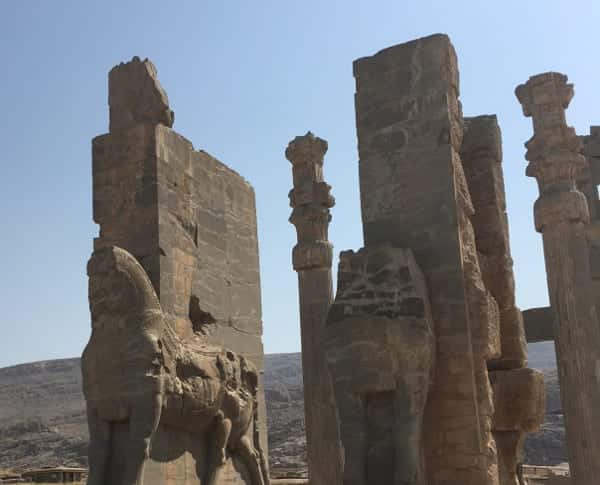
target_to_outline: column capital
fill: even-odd
[[[541,179],[570,179],[574,177],[574,170],[586,162],[581,153],[581,141],[573,128],[567,125],[565,112],[574,94],[573,84],[567,82],[567,76],[556,72],[548,72],[530,77],[527,82],[518,86],[515,91],[516,96],[521,104],[525,116],[532,118],[533,123],[534,135],[526,144],[527,151],[526,159],[531,162],[526,175]]]
[[[291,141],[289,143],[285,152],[285,156],[293,165],[304,164],[314,164],[323,165],[324,156],[328,149],[328,145],[327,141],[315,136],[312,132],[308,131],[305,135],[296,137]]]
[[[296,271],[321,268],[331,268],[332,260],[332,247],[328,240],[328,228],[331,217],[329,209],[334,206],[335,200],[330,193],[331,187],[324,181],[322,168],[324,157],[328,147],[327,141],[317,137],[309,131],[306,135],[296,137],[289,143],[285,153],[286,158],[293,164],[293,189],[289,192],[290,205],[293,209],[289,221],[296,227],[298,242],[293,252],[293,266]]]
[[[589,222],[589,212],[586,204],[581,204],[581,198],[576,185],[576,178],[586,164],[586,158],[581,154],[582,144],[574,129],[567,124],[565,111],[574,95],[573,84],[569,83],[566,75],[555,72],[548,72],[530,77],[527,82],[518,86],[515,91],[516,96],[521,104],[525,116],[532,118],[534,135],[525,145],[527,149],[526,158],[529,162],[526,174],[537,179],[541,198],[535,206],[537,229],[541,231],[544,226],[560,222],[562,220]],[[559,199],[571,202],[563,206],[555,204]],[[557,193],[565,194],[557,197]],[[572,195],[567,192],[577,192]]]
[[[533,117],[535,123],[535,120],[544,117],[544,113],[555,112],[559,114],[559,118],[555,119],[556,125],[566,124],[564,112],[567,108],[574,94],[573,83],[567,83],[568,77],[563,74],[555,72],[549,72],[531,76],[526,83],[520,85],[516,88],[515,93],[523,108],[523,112],[526,117]]]

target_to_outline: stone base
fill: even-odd
[[[206,464],[207,448],[206,437],[160,425],[153,439],[150,458],[145,465],[143,485],[206,485]],[[122,474],[125,466],[126,448],[128,429],[128,423],[113,424],[112,460],[110,467],[110,478],[109,483],[122,483]],[[251,483],[249,475],[244,466],[238,458],[230,456],[225,465],[219,472],[217,479],[218,485],[245,485]]]

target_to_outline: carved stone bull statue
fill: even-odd
[[[96,250],[88,264],[90,306],[92,318],[92,334],[82,356],[83,386],[86,400],[90,436],[88,485],[115,485],[109,475],[113,423],[128,422],[128,440],[121,485],[143,485],[144,465],[150,455],[153,438],[160,423],[189,432],[208,441],[206,463],[202,484],[216,485],[221,467],[225,464],[227,455],[237,456],[248,472],[252,485],[268,485],[268,474],[254,425],[257,413],[257,370],[245,358],[221,347],[207,345],[200,339],[183,342],[176,334],[162,311],[158,298],[144,269],[131,254],[117,246]]]
[[[345,458],[343,485],[422,485],[426,483],[423,448],[423,421],[425,408],[432,380],[435,356],[435,341],[428,295],[424,278],[410,250],[386,246],[376,246],[340,253],[337,296],[329,311],[324,346],[333,385]]]

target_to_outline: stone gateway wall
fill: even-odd
[[[509,243],[509,237],[502,166],[501,132],[495,116],[481,116],[465,119],[465,131],[460,153],[474,207],[473,224],[479,261],[484,282],[498,306],[501,354],[487,362],[494,400],[493,434],[497,449],[500,484],[515,484],[517,479],[516,472],[521,458],[525,433],[539,429],[545,410],[543,379],[541,373],[527,368],[527,350],[522,312],[515,305],[515,289]]]
[[[516,485],[524,433],[540,426],[544,411],[542,374],[528,368],[523,320],[515,302],[501,161],[501,134],[494,115],[463,119],[459,94],[457,56],[446,35],[435,35],[388,48],[354,62],[356,116],[364,248],[357,253],[341,253],[337,296],[329,312],[326,341],[327,357],[334,385],[345,458],[344,485],[375,483],[401,485],[501,484]],[[431,330],[431,340],[425,337],[425,329]]]
[[[498,483],[491,478],[497,475],[496,449],[491,433],[492,395],[485,362],[500,355],[497,307],[485,289],[479,268],[472,223],[473,207],[460,157],[463,129],[461,106],[458,100],[458,69],[455,51],[445,35],[436,35],[386,49],[373,56],[355,61],[357,129],[359,142],[361,199],[365,246],[388,243],[398,247],[411,248],[427,282],[435,330],[437,355],[433,386],[428,399],[424,422],[424,449],[428,482],[433,485],[456,483]]]
[[[259,372],[258,393],[258,416],[254,422],[256,434],[267,456],[266,412],[262,379],[263,360],[261,304],[255,198],[253,188],[238,174],[204,151],[194,149],[191,143],[172,129],[174,115],[169,106],[166,94],[158,82],[155,68],[150,61],[135,58],[130,62],[121,64],[110,70],[109,79],[110,132],[93,139],[93,195],[94,221],[99,224],[99,237],[94,240],[94,250],[116,246],[131,253],[147,273],[158,296],[163,313],[181,340],[187,342],[199,339],[209,345],[222,346],[249,359]],[[163,457],[157,461],[167,474],[193,476],[194,463],[183,452],[181,460],[175,456]],[[156,436],[157,448],[170,449],[179,435],[163,428]],[[247,483],[241,479],[232,479],[230,483]],[[180,483],[198,483],[191,479]]]

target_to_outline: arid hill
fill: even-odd
[[[42,465],[86,465],[87,432],[84,401],[81,392],[81,377],[78,359],[65,359],[26,364],[0,369],[0,468],[24,469]],[[306,461],[303,415],[303,398],[300,354],[272,354],[266,356],[265,382],[269,424],[270,460],[273,468],[304,468]],[[526,462],[538,464],[556,464],[566,461],[563,425],[552,344],[543,343],[530,346],[530,366],[545,370],[548,399],[546,422],[542,431],[529,437],[526,444]]]

